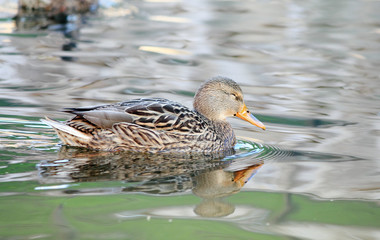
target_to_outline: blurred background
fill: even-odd
[[[380,239],[380,174],[380,1],[376,0],[196,0],[192,1],[170,0],[144,0],[138,1],[96,0],[0,0],[0,212],[0,236],[5,239],[222,239]],[[54,132],[38,120],[46,116],[65,121],[69,116],[59,111],[63,108],[103,104],[142,97],[164,97],[191,107],[194,93],[206,79],[220,75],[232,78],[241,85],[248,108],[268,127],[265,132],[237,119],[229,119],[239,140],[236,158],[217,161],[211,160],[137,156],[114,156],[62,149]],[[231,178],[236,180],[240,175],[244,181],[231,184]]]

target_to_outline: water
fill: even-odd
[[[380,127],[380,91],[379,84],[380,48],[380,1],[335,1],[279,1],[101,1],[99,12],[80,25],[76,19],[64,27],[55,25],[43,30],[36,28],[16,28],[13,18],[18,8],[15,0],[0,0],[0,235],[2,239],[332,239],[380,239],[379,179]],[[76,107],[115,102],[140,97],[163,97],[191,106],[193,94],[203,81],[215,75],[222,75],[235,79],[242,87],[247,105],[268,128],[265,132],[237,119],[230,119],[239,140],[236,154],[225,158],[187,158],[183,156],[109,154],[62,147],[54,132],[38,120],[44,116],[64,120],[70,116],[58,111],[65,107]]]

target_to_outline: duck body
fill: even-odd
[[[206,82],[198,91],[195,97],[193,110],[176,102],[161,98],[142,98],[113,104],[91,107],[67,108],[63,111],[76,115],[71,119],[65,122],[60,122],[47,118],[43,121],[54,128],[62,142],[67,145],[90,148],[95,150],[116,151],[159,152],[187,152],[210,153],[230,151],[236,143],[236,138],[231,125],[224,119],[229,115],[233,116],[237,114],[237,116],[252,123],[264,129],[262,123],[249,114],[243,101],[240,87],[232,80],[219,77]],[[242,113],[248,116],[248,120],[241,116]],[[235,89],[236,93],[231,90]]]
[[[236,142],[236,138],[231,126],[228,122],[215,122],[211,121],[199,113],[188,108],[178,103],[161,98],[142,98],[108,105],[80,108],[70,108],[64,111],[77,115],[65,123],[58,122],[50,119],[45,120],[50,125],[54,127],[63,143],[67,145],[83,147],[99,150],[113,151],[126,150],[141,152],[145,151],[152,152],[163,152],[167,151],[184,152],[217,152],[233,148]]]

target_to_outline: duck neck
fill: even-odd
[[[218,141],[225,149],[232,148],[233,148],[236,143],[236,137],[234,132],[229,122],[220,120],[219,121],[215,121],[211,120],[206,117],[201,113],[195,109],[194,111],[198,113],[198,115],[204,118],[203,120],[208,123],[211,129],[210,130],[215,132],[215,134],[217,137],[216,141]]]
[[[219,136],[222,143],[226,148],[232,148],[236,143],[236,137],[234,132],[230,123],[226,121],[212,121],[212,126],[213,124],[217,136]]]

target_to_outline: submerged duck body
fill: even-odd
[[[265,130],[263,124],[249,113],[243,101],[241,88],[232,80],[221,76],[208,81],[200,87],[194,99],[194,111],[178,103],[162,98],[143,98],[107,105],[77,108],[68,108],[64,111],[75,115],[72,119],[65,122],[59,122],[48,118],[43,121],[53,127],[64,144],[74,146],[84,147],[98,150],[113,151],[164,152],[189,152],[212,153],[230,150],[236,144],[236,137],[230,124],[226,121],[226,117],[237,116]]]

